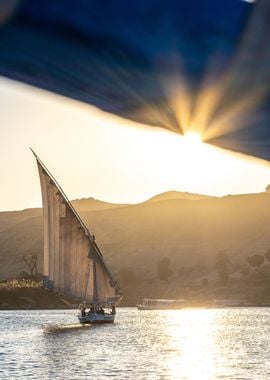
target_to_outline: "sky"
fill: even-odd
[[[103,112],[93,107],[4,78],[0,78],[0,150],[1,154],[0,167],[1,182],[0,189],[0,211],[42,206],[38,174],[36,164],[29,147],[32,147],[58,181],[70,199],[90,197],[116,203],[135,203],[143,201],[156,194],[171,190],[186,191],[219,196],[229,194],[260,192],[270,183],[270,167],[268,162],[246,156],[229,152],[200,142],[199,137],[192,135],[183,137],[168,131],[140,125]]]

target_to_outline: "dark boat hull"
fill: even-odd
[[[79,322],[82,324],[103,324],[114,323],[115,315],[113,314],[100,314],[95,313],[91,314],[88,314],[84,316],[80,315],[78,315]]]

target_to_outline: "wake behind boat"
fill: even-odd
[[[57,325],[53,324],[54,325],[45,325],[43,331],[44,334],[59,334],[71,332],[80,330],[84,328],[91,327],[90,325],[76,324],[61,324]]]
[[[81,324],[104,323],[113,323],[115,316],[115,308],[121,298],[120,290],[109,269],[95,241],[95,237],[89,230],[76,211],[60,186],[36,154],[32,151],[36,159],[39,173],[42,193],[43,213],[44,243],[43,270],[43,287],[47,289],[76,300],[84,305],[81,309],[81,313],[78,317]],[[104,308],[109,308],[111,312],[105,312]],[[89,305],[89,310],[86,314],[86,305]]]

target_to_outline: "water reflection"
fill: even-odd
[[[17,312],[18,318],[14,319],[14,312],[0,312],[0,378],[24,378],[65,379],[88,379],[93,377],[99,380],[111,378],[144,380],[146,379],[175,380],[181,379],[190,380],[243,379],[256,379],[265,380],[270,378],[270,308],[228,309],[201,309],[170,311],[152,311],[140,312],[132,308],[130,309],[119,309],[116,322],[113,326],[101,326],[85,329],[68,329],[60,334],[44,334],[42,326],[50,324],[73,324],[76,316],[74,311],[33,311]]]
[[[204,380],[205,379],[213,378],[215,371],[215,362],[219,343],[216,338],[216,314],[209,310],[184,310],[180,312],[174,312],[167,316],[171,321],[167,326],[168,341],[167,342],[167,349],[170,349],[177,354],[167,358],[167,364],[166,364],[168,375],[171,379],[183,378]]]

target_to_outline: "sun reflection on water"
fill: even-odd
[[[214,310],[186,310],[169,312],[167,315],[171,322],[167,325],[167,347],[171,352],[175,352],[175,355],[168,356],[164,364],[169,378],[174,379],[185,379],[204,380],[214,378],[216,370],[216,361],[219,351],[219,342],[216,336],[216,323],[215,325],[216,316]]]
[[[14,319],[14,311],[0,311],[0,338],[1,342],[0,359],[0,378],[69,379],[79,380],[84,379],[100,379],[173,380],[261,379],[259,380],[269,380],[270,334],[270,309],[260,308],[188,309],[169,311],[139,311],[134,308],[119,308],[115,325],[94,326],[84,329],[70,329],[61,334],[43,334],[42,326],[59,323],[74,324],[74,310],[38,310],[17,311]]]

